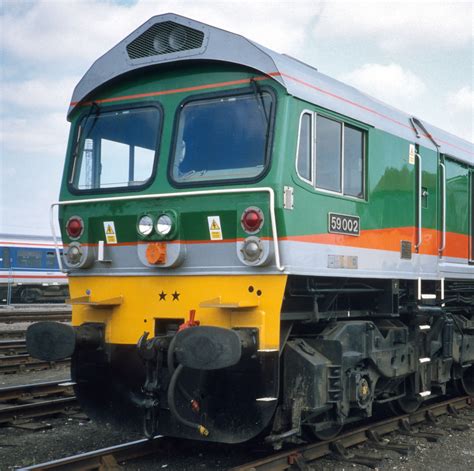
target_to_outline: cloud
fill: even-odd
[[[72,90],[80,78],[79,76],[58,78],[48,77],[43,77],[45,76],[23,81],[11,81],[2,83],[2,93],[3,103],[8,106],[31,109],[45,108],[58,110],[62,109],[65,113],[72,94]]]
[[[2,123],[3,130],[0,136],[0,148],[3,155],[2,160],[13,159],[19,155],[27,154],[47,160],[54,158],[59,158],[63,156],[67,145],[68,125],[64,112],[51,112],[38,115],[36,113],[30,116],[16,117],[3,117]]]
[[[339,79],[393,106],[399,107],[410,106],[414,100],[421,97],[425,92],[427,88],[425,84],[417,75],[397,64],[392,63],[387,65],[379,64],[366,64],[350,72],[341,75]]]
[[[428,46],[431,50],[464,47],[472,40],[472,24],[465,19],[472,17],[473,5],[469,2],[360,2],[303,0],[291,3],[267,0],[213,1],[203,1],[163,0],[159,2],[143,0],[128,5],[107,1],[86,1],[82,0],[54,1],[43,0],[31,4],[30,9],[4,8],[2,42],[4,51],[13,57],[25,59],[34,63],[85,67],[153,15],[169,12],[180,14],[226,29],[237,32],[281,52],[299,55],[306,45],[308,30],[314,44],[321,44],[333,40],[369,40],[384,50],[403,50]]]
[[[319,40],[333,39],[338,38],[344,40],[370,40],[381,49],[392,52],[406,50],[410,48],[427,48],[431,51],[438,49],[450,50],[450,49],[469,46],[472,42],[473,33],[472,22],[466,21],[466,18],[472,18],[474,8],[472,2],[452,1],[439,2],[427,1],[364,1],[360,2],[332,1],[325,3],[324,11],[320,20],[313,30],[313,36]],[[308,15],[312,14],[309,9]]]
[[[471,112],[471,121],[472,119],[472,114],[474,110],[474,90],[469,86],[465,86],[456,91],[448,93],[447,98],[447,104],[451,107],[456,111],[465,112]]]

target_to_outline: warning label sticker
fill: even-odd
[[[104,228],[106,241],[107,244],[117,244],[117,238],[116,233],[115,226],[113,221],[107,221],[102,224],[104,224]]]
[[[208,218],[208,222],[210,237],[211,240],[223,240],[222,232],[222,228],[219,216],[209,216]]]

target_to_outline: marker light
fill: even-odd
[[[263,251],[263,247],[261,241],[256,237],[249,237],[244,240],[241,250],[243,256],[245,261],[250,262],[255,262],[259,260],[262,255]]]
[[[138,224],[138,231],[142,236],[146,236],[150,234],[152,232],[153,228],[153,221],[151,217],[145,215],[140,218]]]
[[[70,245],[70,246],[66,251],[66,258],[69,265],[76,265],[80,263],[82,256],[82,252],[81,247],[78,243],[74,243]]]
[[[263,212],[259,208],[255,207],[248,207],[243,213],[241,219],[241,225],[245,232],[252,234],[259,232],[262,226],[264,221]]]
[[[156,225],[156,230],[159,234],[163,236],[168,235],[171,231],[173,227],[173,223],[171,219],[168,215],[164,214],[162,214],[158,219]]]
[[[81,218],[77,216],[73,216],[67,221],[66,226],[66,231],[68,235],[71,239],[78,239],[82,234],[84,229],[84,225],[82,220]]]

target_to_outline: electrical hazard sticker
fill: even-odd
[[[208,218],[208,222],[210,237],[211,240],[223,240],[222,232],[222,228],[219,216],[209,216]]]
[[[116,233],[115,226],[113,221],[107,221],[102,224],[104,224],[104,228],[106,241],[107,244],[117,244],[117,238]]]

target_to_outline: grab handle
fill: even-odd
[[[444,163],[439,163],[442,170],[442,229],[441,246],[439,249],[439,254],[441,257],[446,245],[446,168]]]
[[[423,194],[422,187],[422,158],[420,154],[416,152],[415,156],[418,160],[418,204],[417,211],[418,209],[417,234],[417,243],[414,248],[418,251],[422,243],[422,198]]]

